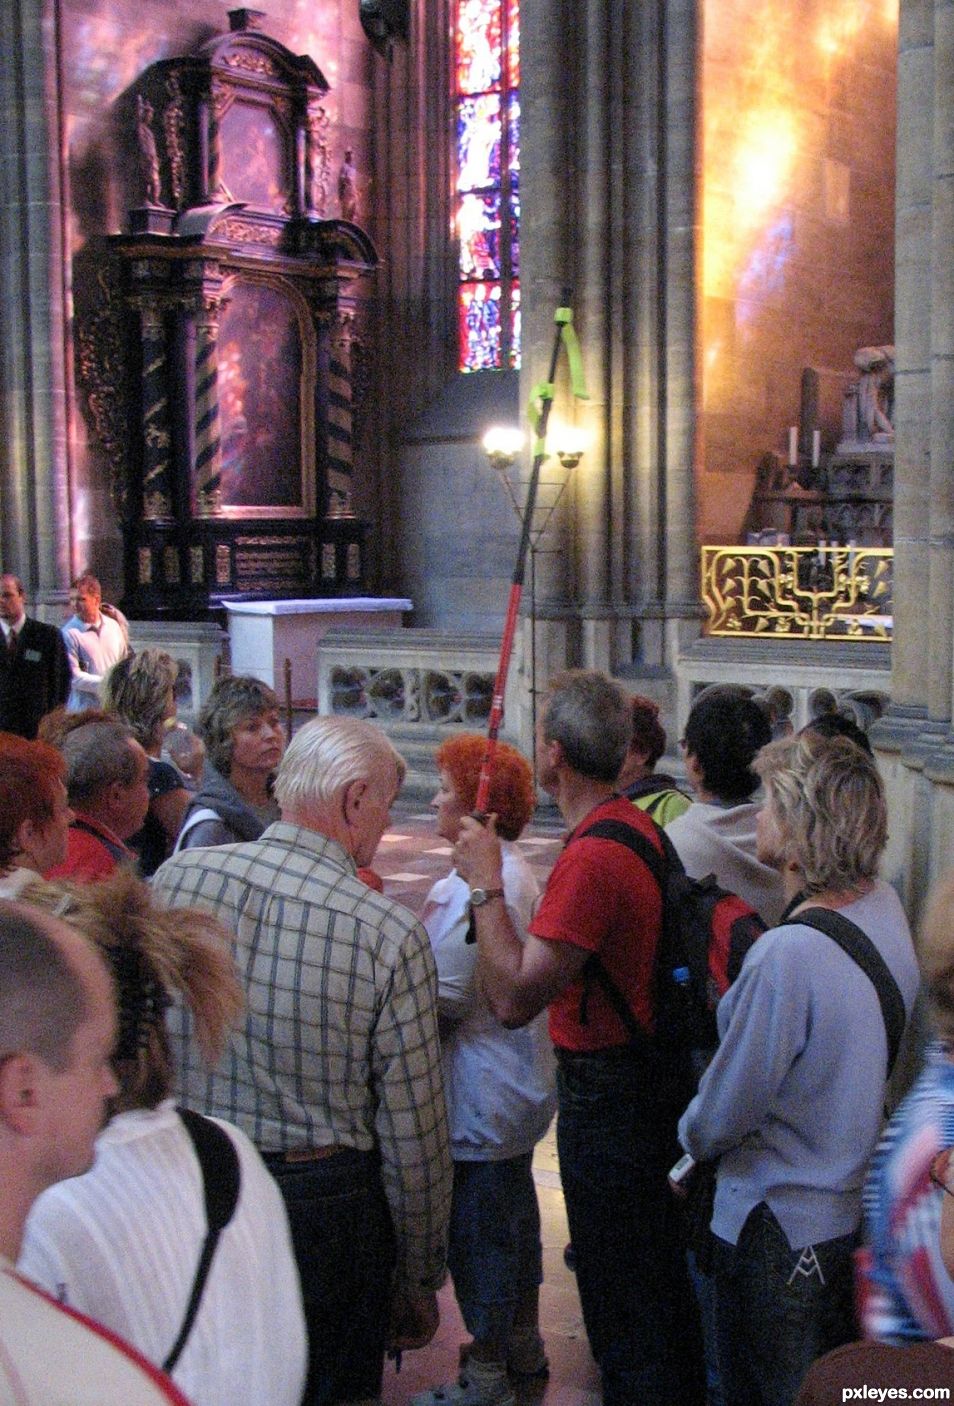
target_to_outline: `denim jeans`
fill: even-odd
[[[346,1149],[316,1162],[285,1163],[269,1155],[265,1160],[281,1191],[289,1218],[293,1247],[301,1282],[309,1345],[309,1372],[302,1406],[328,1406],[332,1403],[379,1396],[389,1321],[395,1252],[391,1218],[382,1188],[377,1156]]]
[[[496,1341],[507,1345],[518,1301],[539,1285],[543,1276],[539,1210],[531,1168],[532,1152],[523,1155],[499,1161],[455,1161],[448,1254],[448,1261],[460,1310],[467,1329],[478,1342]]]
[[[725,1406],[791,1406],[811,1363],[824,1353],[856,1337],[853,1309],[852,1253],[857,1239],[854,1234],[792,1250],[773,1212],[764,1201],[751,1210],[735,1246],[716,1238],[714,1263],[717,1343]]]
[[[661,1088],[658,1072],[629,1050],[611,1050],[590,1054],[559,1053],[558,1079],[559,1115],[557,1134],[560,1167],[584,1320],[591,1348],[601,1370],[604,1406],[694,1406],[706,1399],[698,1320],[679,1230],[677,1203],[668,1187],[667,1173],[680,1153],[674,1132],[682,1098]]]

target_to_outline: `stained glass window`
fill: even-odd
[[[520,366],[519,255],[519,0],[457,0],[455,43],[456,141],[456,230],[459,241],[458,327],[461,368],[464,372]]]

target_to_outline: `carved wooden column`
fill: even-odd
[[[193,480],[196,511],[200,516],[213,516],[218,511],[221,497],[221,444],[219,420],[217,345],[220,302],[218,297],[205,295],[195,319],[195,377],[193,407],[194,441]]]
[[[161,306],[156,298],[142,297],[137,300],[140,313],[142,342],[141,415],[143,445],[142,506],[143,518],[153,521],[169,521],[173,515],[171,476],[171,440],[169,388],[169,369],[164,320]]]
[[[350,512],[353,486],[353,412],[352,345],[354,314],[349,308],[338,308],[330,332],[327,389],[327,471],[328,511],[332,515],[337,504],[346,505]]]

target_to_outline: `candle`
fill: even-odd
[[[797,463],[797,434],[798,436],[797,426],[792,426],[789,430],[789,456],[788,461],[790,466],[794,467]]]
[[[812,466],[817,468],[819,464],[820,452],[820,429],[814,429],[812,439]]]

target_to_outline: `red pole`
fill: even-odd
[[[513,575],[501,644],[501,649],[488,726],[488,735],[479,778],[474,813],[483,818],[487,813],[494,758],[500,726],[503,719],[505,691],[530,542],[532,519],[542,465],[546,457],[544,447],[564,323],[557,322],[548,380],[552,393],[544,398],[536,433],[540,448],[534,457],[519,541],[516,566]],[[565,292],[563,306],[569,306],[569,293]]]

